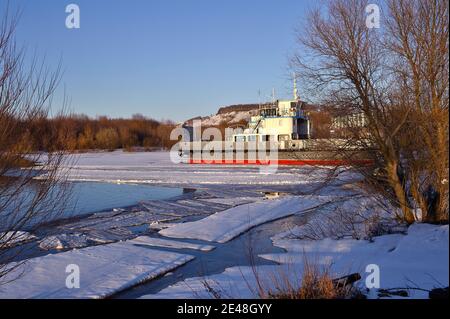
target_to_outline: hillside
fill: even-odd
[[[234,105],[226,106],[219,108],[216,114],[208,116],[203,117],[199,116],[188,120],[183,123],[187,125],[192,125],[194,120],[201,120],[202,127],[218,126],[227,127],[231,127],[239,125],[246,126],[251,116],[257,115],[257,111],[259,107],[259,104],[238,104]],[[307,112],[310,113],[313,118],[317,117],[317,113],[327,112],[317,105],[313,104],[305,103],[302,108]]]
[[[232,105],[219,108],[217,114],[224,114],[234,112],[246,112],[250,111],[257,110],[259,106],[259,104],[238,104],[236,105]]]
[[[236,105],[232,105],[219,108],[218,112],[214,115],[202,117],[191,118],[184,123],[191,126],[194,120],[202,120],[201,124],[205,127],[214,126],[225,126],[242,125],[246,125],[251,116],[257,115],[258,104],[240,104]]]

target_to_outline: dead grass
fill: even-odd
[[[337,280],[331,273],[329,266],[320,266],[306,260],[300,278],[296,279],[295,277],[284,272],[272,276],[272,288],[260,290],[259,295],[262,299],[346,299],[355,298],[359,293],[356,288],[342,280]]]

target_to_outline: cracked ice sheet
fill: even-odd
[[[54,298],[58,299],[69,298],[104,298],[170,271],[195,258],[190,255],[161,251],[135,245],[132,240],[118,243],[92,247],[51,255],[29,259],[25,264],[20,266],[1,279],[6,282],[10,279],[16,279],[0,286],[0,299],[13,298],[17,299],[32,298]],[[80,289],[66,289],[66,267],[70,264],[75,264],[79,266],[80,272]]]
[[[203,251],[207,252],[213,250],[216,246],[201,244],[197,244],[166,239],[158,238],[154,238],[146,236],[139,236],[131,241],[136,244],[152,246],[169,248],[182,249],[190,249]]]
[[[198,221],[176,224],[170,227],[163,229],[159,233],[164,236],[176,238],[185,238],[202,240],[214,242],[224,243],[232,239],[251,228],[270,221],[289,216],[304,211],[333,200],[336,197],[330,196],[288,196],[277,200],[267,200],[234,207],[221,212],[216,213]]]
[[[85,234],[79,233],[74,233],[70,234],[59,234],[45,237],[39,242],[39,247],[44,250],[50,250],[54,249],[61,250],[59,249],[77,248],[81,248],[86,247],[92,245],[104,244],[113,242],[113,240],[102,239],[94,236],[90,236]]]

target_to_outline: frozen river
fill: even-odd
[[[56,221],[32,232],[33,240],[25,258],[31,261],[27,265],[41,276],[22,279],[33,284],[34,289],[24,289],[19,281],[7,291],[0,291],[0,296],[35,297],[44,291],[47,297],[97,297],[116,296],[119,292],[126,291],[118,297],[133,298],[156,292],[185,278],[222,273],[227,267],[257,264],[275,264],[257,256],[282,251],[272,245],[270,237],[279,232],[289,230],[304,218],[293,216],[303,209],[308,210],[324,200],[328,200],[333,191],[327,190],[322,197],[320,190],[313,196],[303,196],[319,186],[323,177],[320,171],[307,167],[280,167],[274,174],[266,174],[257,166],[188,165],[172,163],[168,152],[130,153],[118,151],[103,153],[88,153],[71,156],[66,162],[70,171],[68,179],[74,188],[63,217],[72,217]],[[65,272],[61,267],[68,262],[77,263],[92,279],[87,288],[76,292],[60,289]],[[132,290],[126,290],[142,282],[146,283]],[[94,281],[103,281],[102,286],[95,285]],[[61,281],[50,278],[60,275]]]
[[[351,174],[325,184],[327,170],[323,168],[303,167],[280,167],[274,174],[263,174],[257,166],[194,165],[171,163],[168,152],[128,153],[116,152],[79,154],[67,160],[67,165],[73,162],[68,179],[73,185],[73,195],[66,213],[74,218],[60,220],[25,234],[26,243],[21,243],[12,249],[30,248],[17,261],[27,259],[26,269],[19,268],[8,275],[7,280],[19,274],[20,278],[0,287],[0,298],[215,298],[216,293],[225,298],[255,298],[258,278],[266,278],[268,287],[276,274],[288,274],[296,283],[306,260],[316,260],[324,264],[332,263],[336,278],[352,272],[363,274],[367,262],[378,264],[384,270],[383,283],[386,287],[406,287],[405,279],[412,278],[419,287],[431,289],[439,282],[448,285],[448,225],[412,225],[406,235],[403,230],[366,240],[355,240],[345,227],[334,222],[329,225],[334,232],[338,226],[346,234],[341,240],[333,237],[314,240],[302,240],[303,232],[335,210],[349,214],[379,214],[370,199],[361,200],[349,184]],[[79,265],[82,285],[79,289],[68,289],[65,285],[67,264]],[[368,229],[364,223],[357,224],[357,231]],[[416,292],[412,297],[425,297],[425,293]],[[206,290],[205,283],[213,288]],[[369,297],[377,297],[375,292]]]
[[[117,208],[121,208],[135,205],[142,201],[155,200],[162,200],[181,195],[184,189],[134,184],[106,183],[96,182],[73,182],[71,189],[71,197],[66,209],[65,217],[73,217]]]
[[[72,155],[65,160],[69,169],[69,179],[73,181],[87,181],[121,183],[134,183],[156,185],[160,186],[167,185],[173,187],[205,187],[212,188],[216,186],[226,185],[236,187],[241,187],[245,186],[250,189],[255,189],[260,185],[285,187],[311,184],[311,182],[323,180],[322,170],[313,170],[309,167],[295,167],[279,166],[274,172],[269,174],[265,168],[260,166],[240,165],[204,165],[175,163],[171,161],[169,152],[142,152],[130,153],[119,151],[102,153],[87,153]]]

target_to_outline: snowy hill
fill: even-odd
[[[218,112],[214,115],[193,118],[186,121],[185,124],[192,125],[194,120],[201,120],[201,125],[206,127],[213,126],[218,126],[222,125],[226,126],[241,125],[245,126],[250,119],[250,117],[256,115],[258,108],[258,104],[243,104],[239,105],[233,105],[219,108]]]
[[[194,120],[201,120],[201,125],[204,127],[216,126],[220,126],[231,127],[241,125],[246,126],[251,116],[256,116],[260,104],[237,104],[228,106],[220,107],[217,113],[209,116],[199,116],[185,121],[184,124],[188,125],[192,125]],[[319,105],[306,103],[304,102],[302,108],[307,112],[321,112],[322,110]]]

